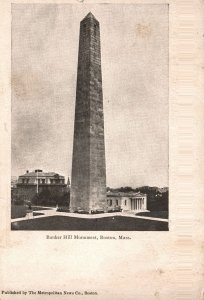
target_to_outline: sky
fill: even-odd
[[[23,174],[28,170],[40,169],[59,173],[67,178],[71,174],[76,86],[79,33],[80,21],[91,11],[100,23],[104,114],[106,160],[106,168],[107,186],[112,187],[130,186],[137,187],[144,185],[163,187],[168,185],[168,4],[125,4],[81,4],[12,4],[12,143],[12,176],[18,176]]]

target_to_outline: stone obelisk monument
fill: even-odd
[[[102,87],[101,62],[100,37],[100,30],[99,23],[91,12],[80,23],[79,51],[78,54],[78,65],[75,112],[74,137],[72,165],[71,190],[70,207],[72,212],[81,209],[89,212],[92,210],[101,209],[105,210],[106,206],[106,178],[105,155],[104,132],[103,100]]]

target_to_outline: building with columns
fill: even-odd
[[[138,211],[136,212],[142,211],[146,211],[147,209],[147,195],[145,194],[139,193],[111,192],[107,192],[107,200],[108,208],[114,208],[118,206],[124,211]]]

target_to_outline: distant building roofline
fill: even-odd
[[[112,197],[144,197],[147,195],[139,192],[109,192],[111,191],[107,192],[107,196]]]
[[[43,170],[40,170],[38,169],[30,172],[27,170],[25,174],[19,176],[19,178],[26,177],[26,178],[29,177],[55,177],[64,178],[66,177],[55,172],[43,172]]]

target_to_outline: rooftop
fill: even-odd
[[[27,177],[25,178],[30,177],[55,177],[64,178],[64,176],[57,174],[59,173],[51,172],[44,172],[41,170],[36,170],[31,172],[27,171],[25,174],[18,176],[21,177]]]
[[[134,192],[109,192],[111,191],[107,192],[107,196],[112,197],[143,197],[147,195],[145,194],[143,194],[139,192],[138,193]]]

